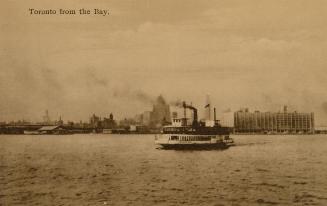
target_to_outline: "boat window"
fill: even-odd
[[[178,136],[171,136],[171,140],[178,140]]]

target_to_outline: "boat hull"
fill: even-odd
[[[222,149],[226,149],[233,145],[229,144],[228,144],[221,142],[223,143],[217,143],[211,144],[213,143],[203,144],[161,144],[159,145],[163,148],[161,149],[166,149],[183,150],[205,150]]]

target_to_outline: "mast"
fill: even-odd
[[[206,111],[206,118],[207,120],[211,120],[211,107],[210,96],[208,95],[207,94],[205,107]]]

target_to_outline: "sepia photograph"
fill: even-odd
[[[323,0],[80,0],[1,0],[0,7],[0,206],[32,206],[36,205],[75,206],[181,206],[323,206],[327,204],[327,1]]]

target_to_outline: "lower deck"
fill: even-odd
[[[155,140],[156,144],[165,145],[203,145],[222,144],[226,144],[233,143],[233,140],[228,136],[230,135],[198,135],[178,134],[159,134],[161,135],[156,135]]]
[[[211,144],[213,143],[205,144],[168,144],[160,144],[161,148],[164,149],[182,150],[211,150],[222,149],[226,149],[233,145],[222,142],[219,143],[217,143]]]

